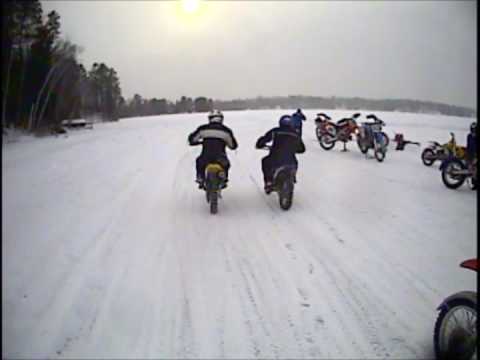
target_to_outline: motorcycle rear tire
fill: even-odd
[[[216,214],[218,211],[218,194],[216,191],[212,191],[209,196],[210,202],[210,213],[212,214]]]
[[[473,304],[470,300],[466,299],[457,299],[450,303],[448,308],[443,308],[440,312],[435,323],[434,330],[434,347],[436,359],[441,360],[445,360],[456,359],[461,360],[465,359],[470,359],[473,354],[468,353],[462,354],[457,353],[456,349],[448,348],[443,350],[442,345],[441,336],[443,336],[443,323],[447,315],[448,314],[453,311],[457,308],[461,306],[469,308],[476,313],[476,304]],[[451,339],[449,339],[448,343],[451,347]]]
[[[294,189],[293,181],[289,179],[285,180],[280,189],[278,193],[279,197],[279,204],[282,209],[286,211],[290,209],[292,205],[293,201],[293,187]]]

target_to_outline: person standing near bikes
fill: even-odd
[[[470,132],[467,136],[466,156],[467,162],[467,163],[471,164],[476,159],[477,155],[477,145],[476,126],[476,122],[473,122],[470,126]]]
[[[293,114],[291,116],[294,128],[296,129],[300,136],[301,138],[302,134],[302,131],[303,121],[306,121],[306,117],[301,110],[302,109],[297,109],[297,111]]]
[[[467,136],[466,157],[466,162],[469,169],[474,172],[473,179],[474,179],[472,189],[476,189],[477,187],[476,173],[477,157],[477,141],[476,126],[476,122],[473,122],[470,127],[470,132]]]
[[[272,142],[269,155],[263,158],[262,159],[262,170],[264,177],[264,189],[267,194],[271,192],[273,187],[273,177],[275,169],[284,165],[293,165],[298,169],[298,162],[295,155],[297,153],[305,153],[305,146],[300,135],[296,129],[291,116],[287,115],[283,115],[279,120],[279,126],[270,130],[263,136],[258,139],[256,144],[256,148],[259,149],[266,147],[267,143]]]

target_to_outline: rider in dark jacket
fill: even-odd
[[[262,159],[262,169],[264,176],[265,190],[269,190],[273,184],[273,174],[276,168],[283,165],[293,165],[298,168],[298,162],[295,155],[297,153],[305,153],[305,146],[300,136],[296,130],[290,116],[285,115],[280,118],[279,127],[274,128],[269,131],[263,136],[258,139],[256,144],[256,148],[264,148],[268,142],[273,142],[268,155]]]
[[[226,146],[232,150],[236,149],[238,145],[231,129],[223,125],[223,114],[219,111],[212,111],[208,117],[209,123],[199,127],[192,133],[188,137],[189,144],[193,146],[198,145],[202,145],[202,151],[200,155],[196,160],[197,181],[200,189],[204,181],[204,175],[206,166],[211,162],[216,162],[223,166],[228,180],[228,172],[230,164],[225,151]]]
[[[473,122],[470,127],[470,132],[467,136],[466,157],[467,165],[473,173],[472,180],[472,189],[477,189],[477,141],[476,126],[476,122]]]

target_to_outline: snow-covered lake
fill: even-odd
[[[313,118],[318,111],[306,111],[308,118],[302,134],[308,151],[299,158],[299,169],[293,205],[288,212],[281,211],[275,194],[264,195],[260,160],[267,152],[253,149],[256,139],[276,124],[283,110],[225,112],[225,123],[232,128],[239,142],[239,150],[228,153],[232,164],[229,187],[224,191],[217,216],[210,216],[204,194],[194,185],[194,162],[200,148],[187,146],[187,135],[207,119],[205,114],[187,114],[125,119],[117,123],[95,124],[95,130],[70,131],[68,137],[36,139],[26,137],[2,147],[2,358],[433,358],[432,337],[437,305],[452,292],[476,289],[476,274],[458,267],[460,261],[477,256],[477,194],[466,186],[451,191],[443,185],[437,163],[429,168],[423,165],[419,156],[428,139],[446,143],[452,130],[462,145],[472,119],[434,115],[376,112],[387,124],[385,131],[393,138],[394,132],[402,132],[407,140],[420,141],[423,147],[408,145],[405,151],[395,151],[392,143],[383,164],[362,155],[354,142],[348,143],[349,152],[340,152],[341,146],[325,152],[316,141]],[[335,121],[354,112],[325,110]]]

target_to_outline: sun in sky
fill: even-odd
[[[178,21],[177,25],[181,26],[183,31],[198,31],[202,28],[206,27],[210,22],[211,18],[215,15],[215,11],[212,12],[211,6],[209,6],[208,2],[200,0],[181,0],[170,3],[175,4],[175,17]]]
[[[200,0],[181,0],[182,8],[184,11],[191,14],[197,12],[199,8],[199,6]]]

